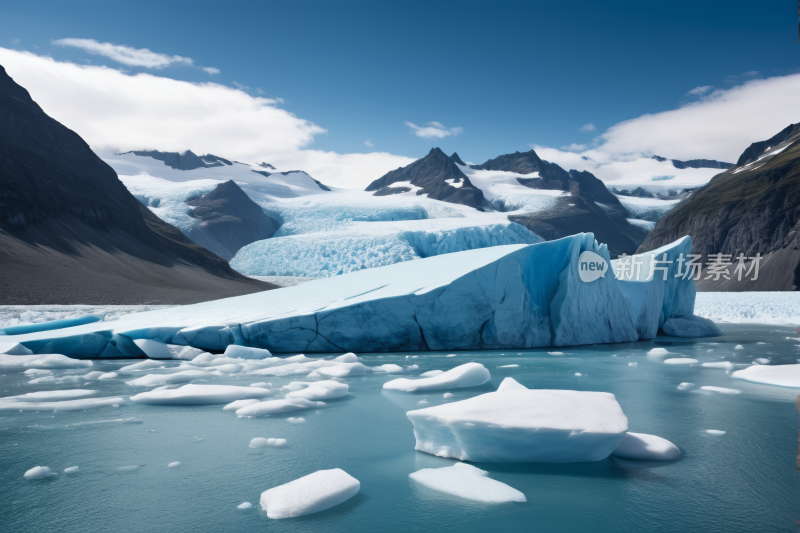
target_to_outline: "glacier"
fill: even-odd
[[[96,322],[70,328],[3,337],[5,343],[18,343],[35,354],[58,353],[77,358],[143,356],[136,340],[147,339],[205,350],[225,350],[230,344],[266,349],[273,353],[314,353],[525,348],[625,342],[654,338],[667,319],[694,313],[695,289],[693,280],[675,276],[678,266],[676,261],[668,267],[665,281],[659,273],[648,279],[653,266],[648,253],[635,257],[643,266],[633,279],[619,279],[611,273],[588,283],[579,278],[579,257],[589,250],[611,265],[607,248],[588,233],[536,244],[497,246],[442,255],[360,271],[285,288],[220,300],[126,315],[112,322]],[[688,236],[656,251],[674,261],[691,250],[691,241]]]

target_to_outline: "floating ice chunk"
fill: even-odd
[[[134,339],[134,343],[151,359],[177,359],[190,360],[205,352],[199,349],[188,346],[168,344],[157,340],[149,339]]]
[[[664,364],[673,365],[688,365],[695,364],[699,362],[697,359],[689,358],[668,358],[663,361]]]
[[[104,372],[100,371],[93,371],[84,375],[83,378],[87,380],[97,379],[101,376],[105,374]]]
[[[488,477],[488,473],[473,466],[465,463],[457,463],[451,467],[423,469],[408,475],[413,480],[428,488],[466,499],[486,503],[527,502],[524,494],[508,485]]]
[[[700,389],[703,390],[723,394],[734,395],[742,393],[740,390],[728,388],[713,386],[701,386]]]
[[[447,399],[450,398],[454,397],[454,395],[452,393],[448,392],[443,394],[443,398]]]
[[[654,348],[647,352],[647,356],[651,358],[655,358],[668,355],[669,353],[666,349],[659,347],[655,348]]]
[[[249,502],[244,502],[237,506],[237,509],[244,510],[244,509],[248,509],[252,507],[252,504]]]
[[[148,369],[164,367],[164,363],[162,361],[154,360],[147,360],[125,366],[119,369],[118,372],[128,373],[128,372],[144,370]]]
[[[613,395],[608,393],[559,390],[505,390],[485,394],[465,400],[408,412],[407,416],[413,422],[417,450],[441,456],[478,462],[579,462],[596,461],[606,458],[621,442],[628,428],[627,419]]]
[[[646,461],[670,461],[680,458],[680,450],[671,442],[661,437],[653,435],[627,432],[619,446],[611,454],[624,459]]]
[[[42,369],[28,369],[22,373],[29,376],[42,376],[51,375],[54,373],[50,370]],[[91,379],[86,377],[90,374],[94,374],[91,372],[85,376],[83,376],[87,379]],[[103,373],[101,372],[96,372],[98,375]]]
[[[76,473],[79,471],[79,467],[77,466],[73,466],[65,469],[64,472],[65,473],[69,474]]]
[[[271,358],[272,354],[269,350],[265,349],[248,347],[230,344],[225,350],[224,355],[231,358],[252,359],[260,360],[263,359]]]
[[[313,401],[333,399],[347,395],[350,387],[346,384],[330,380],[316,382],[310,383],[308,387],[303,389],[290,392],[286,394],[286,398],[302,398]]]
[[[0,354],[0,371],[16,371],[20,372],[30,369],[55,369],[84,368],[93,366],[92,361],[75,359],[59,354],[8,355],[6,354]]]
[[[438,376],[444,373],[444,371],[442,370],[431,370],[420,374],[420,377],[425,378]]]
[[[429,403],[428,401],[423,399],[423,400],[418,401],[417,403],[421,405],[425,405]]]
[[[180,466],[181,463],[176,461],[168,464],[168,468],[176,468],[176,467]]]
[[[707,368],[722,369],[727,370],[731,370],[735,367],[731,362],[727,361],[722,361],[720,362],[712,362],[702,363],[702,367]]]
[[[49,467],[45,466],[37,466],[30,469],[24,473],[23,477],[26,479],[38,479],[45,478],[57,475],[56,473],[52,471]]]
[[[124,403],[124,399],[120,397],[107,397],[105,398],[88,398],[62,401],[40,402],[12,402],[0,403],[0,411],[70,411],[85,410],[111,406]]]
[[[253,383],[248,386],[255,387],[269,388],[273,385],[271,383],[263,382],[259,382],[257,383]]]
[[[196,370],[187,370],[170,374],[149,374],[133,380],[126,382],[128,385],[137,386],[148,386],[174,384],[178,384],[185,383],[208,376],[207,372]]]
[[[553,352],[548,352],[549,355],[555,355],[557,356],[564,355],[564,352],[555,351]]]
[[[163,389],[144,392],[131,397],[131,401],[139,403],[154,405],[202,405],[225,404],[238,400],[263,398],[274,394],[271,390],[253,387],[228,386],[224,385],[203,385],[189,384],[176,389]]]
[[[302,398],[286,398],[288,399],[264,401],[238,409],[235,413],[239,416],[260,416],[280,414],[301,410],[316,408],[325,406],[325,402],[307,400]]]
[[[115,470],[122,472],[130,472],[138,470],[143,465],[127,465],[125,466],[119,467]]]
[[[351,352],[351,353],[344,354],[333,359],[335,361],[343,363],[354,363],[359,362],[359,358],[355,354]]]
[[[250,448],[273,447],[283,447],[287,445],[287,440],[278,438],[253,438],[249,445]]]
[[[714,322],[708,319],[694,315],[683,315],[683,316],[668,318],[664,323],[662,327],[664,334],[675,337],[688,337],[692,338],[722,336],[723,332]]]
[[[21,344],[16,342],[0,342],[0,354],[17,355],[33,355],[32,351]]]
[[[501,383],[497,390],[498,392],[516,390],[528,390],[528,388],[518,382],[514,379],[510,377],[506,377]]]
[[[678,390],[690,390],[696,386],[692,383],[687,382],[683,382],[677,386]]]
[[[765,365],[766,365],[770,363],[770,359],[768,358],[756,358],[753,362],[754,364]]]
[[[784,365],[757,365],[733,372],[730,376],[734,379],[738,379],[768,385],[795,388],[800,388],[800,364],[788,364]]]
[[[727,431],[711,429],[708,429],[704,431],[708,434],[720,436],[718,435],[725,435]]]
[[[631,367],[637,367],[638,365],[638,363],[636,362],[632,362],[628,363],[628,366]]]
[[[394,364],[383,364],[383,365],[372,367],[373,372],[394,373],[402,372],[404,370],[401,366]]]
[[[74,375],[64,376],[57,378],[51,375],[47,375],[28,381],[28,384],[34,385],[37,384],[53,384],[68,383],[72,383],[85,379],[81,376]]]
[[[575,373],[575,376],[580,377],[583,375],[580,373]]]
[[[305,419],[301,417],[290,417],[286,419],[288,423],[293,424],[302,424],[307,423]]]
[[[268,490],[262,493],[260,501],[261,506],[269,518],[278,519],[296,517],[318,512],[339,505],[357,494],[360,489],[360,482],[339,468],[328,470],[321,470],[277,487]]]
[[[414,365],[410,365],[406,367],[406,370],[411,371],[420,369],[419,368],[419,366],[415,364]]]
[[[244,399],[242,400],[237,400],[230,403],[224,406],[223,410],[234,410],[234,411],[246,406],[251,405],[260,401],[259,399]]]
[[[240,372],[243,368],[242,365],[236,364],[223,364],[225,365],[214,366],[212,371],[227,374],[232,374]]]
[[[743,350],[744,348],[743,346],[739,344],[734,347],[735,350]]]
[[[253,371],[252,374],[265,375],[280,377],[303,374],[309,373],[310,368],[301,363],[292,363],[283,365],[275,367],[265,368]]]
[[[446,389],[470,387],[481,385],[489,381],[492,377],[488,371],[482,364],[471,362],[456,367],[438,376],[413,380],[405,378],[401,378],[384,383],[383,388],[390,390],[398,390],[406,392],[425,392]]]
[[[99,380],[105,380],[112,379],[118,377],[118,373],[114,372],[107,372],[109,373],[104,373],[97,378]]]
[[[97,393],[97,390],[79,389],[73,389],[71,390],[43,391],[28,393],[20,395],[5,397],[0,398],[0,403],[8,402],[12,401],[17,402],[30,402],[53,401],[69,400],[93,395]]]
[[[458,355],[456,354],[449,354],[445,357],[455,357]]]
[[[342,363],[335,366],[327,367],[323,367],[316,370],[316,372],[322,375],[333,377],[345,377],[361,375],[372,372],[371,368],[359,362],[355,362],[351,363]]]
[[[499,368],[516,368],[520,366],[517,364],[509,364],[507,365],[503,365],[496,367]]]

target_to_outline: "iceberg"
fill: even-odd
[[[679,458],[681,454],[679,449],[671,442],[661,437],[653,435],[627,432],[619,446],[611,454],[624,459],[644,461],[671,461]]]
[[[278,438],[263,438],[259,437],[252,439],[249,445],[250,448],[273,447],[285,447],[287,444],[287,440]]]
[[[711,337],[724,335],[722,330],[709,319],[693,315],[685,315],[667,319],[664,323],[662,329],[666,335],[677,337],[688,337],[692,338],[701,337]]]
[[[458,388],[470,387],[482,385],[491,379],[489,371],[482,365],[478,363],[466,363],[441,374],[432,377],[417,379],[400,378],[384,383],[383,388],[389,390],[397,390],[407,392],[426,392]]]
[[[157,405],[203,405],[226,404],[236,400],[255,399],[263,398],[274,394],[271,390],[254,387],[245,387],[221,385],[203,385],[190,384],[174,389],[163,389],[150,391],[131,396],[131,401],[144,404]]]
[[[525,495],[519,491],[501,482],[489,478],[487,472],[465,463],[457,463],[451,467],[423,469],[408,475],[412,480],[428,488],[470,500],[486,503],[527,502]]]
[[[800,388],[800,364],[790,364],[786,365],[755,365],[732,373],[732,378],[751,382],[782,387]]]
[[[350,387],[346,384],[330,380],[316,382],[306,383],[307,387],[302,389],[293,391],[286,394],[285,398],[301,398],[314,401],[334,399],[347,395]],[[291,384],[299,383],[298,381]]]
[[[319,512],[340,504],[355,496],[360,491],[360,482],[341,469],[321,470],[290,482],[268,490],[262,493],[260,501],[261,506],[269,518],[278,519],[296,517]]]
[[[407,412],[407,416],[413,424],[417,450],[440,456],[475,462],[548,462],[557,463],[597,461],[608,457],[621,443],[628,429],[627,419],[612,393],[559,390],[524,390],[507,388],[502,391],[488,393],[465,400]]]
[[[61,345],[70,357],[96,357],[140,348],[132,340],[146,339],[204,350],[224,351],[230,344],[265,349],[273,353],[316,353],[527,348],[627,342],[654,338],[667,319],[693,314],[695,281],[677,276],[677,255],[690,253],[692,243],[688,236],[658,250],[659,260],[674,260],[668,267],[660,267],[646,254],[633,257],[642,264],[630,279],[621,271],[620,279],[610,273],[587,283],[580,278],[580,256],[591,251],[599,262],[611,263],[606,246],[597,243],[592,234],[579,234],[559,240],[528,245],[497,246],[442,255],[360,271],[291,287],[220,300],[126,315],[114,321],[93,323],[71,328],[10,337],[8,341],[17,342],[37,353]],[[666,268],[666,280],[656,268]]]
[[[225,349],[224,355],[229,358],[252,359],[256,359],[261,360],[271,358],[272,354],[268,350],[248,347],[232,344]]]

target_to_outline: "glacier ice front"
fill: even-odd
[[[660,272],[648,280],[652,267],[649,255],[641,256],[642,268],[635,279],[619,279],[609,274],[585,283],[579,275],[581,253],[590,251],[609,264],[607,246],[597,243],[592,234],[580,234],[559,240],[529,245],[509,245],[464,251],[355,272],[302,285],[209,302],[127,315],[112,322],[98,322],[71,328],[6,337],[4,341],[18,343],[35,353],[60,353],[73,357],[106,357],[141,356],[140,338],[214,351],[237,345],[265,349],[273,353],[358,352],[526,348],[624,342],[654,338],[667,319],[693,314],[695,290],[694,281],[677,275],[679,253],[688,256],[692,243],[688,236],[656,251],[672,261],[663,280]]]

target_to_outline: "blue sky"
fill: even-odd
[[[54,46],[53,40],[67,38],[89,39],[191,58],[195,65],[220,69],[213,77],[195,67],[179,64],[149,72],[179,80],[242,84],[253,96],[261,93],[286,100],[279,106],[328,130],[314,138],[313,148],[344,153],[380,151],[417,158],[436,145],[474,162],[538,145],[560,148],[574,143],[591,147],[591,140],[618,122],[677,108],[698,98],[686,93],[697,87],[729,88],[747,80],[795,73],[800,65],[796,0],[759,2],[713,1],[631,2],[219,2],[5,2],[0,19],[1,46],[83,64],[89,61],[134,73],[149,69],[124,65],[77,48]],[[457,133],[440,139],[419,138],[406,123],[422,126],[432,120]],[[594,124],[594,131],[578,131],[585,124]]]

